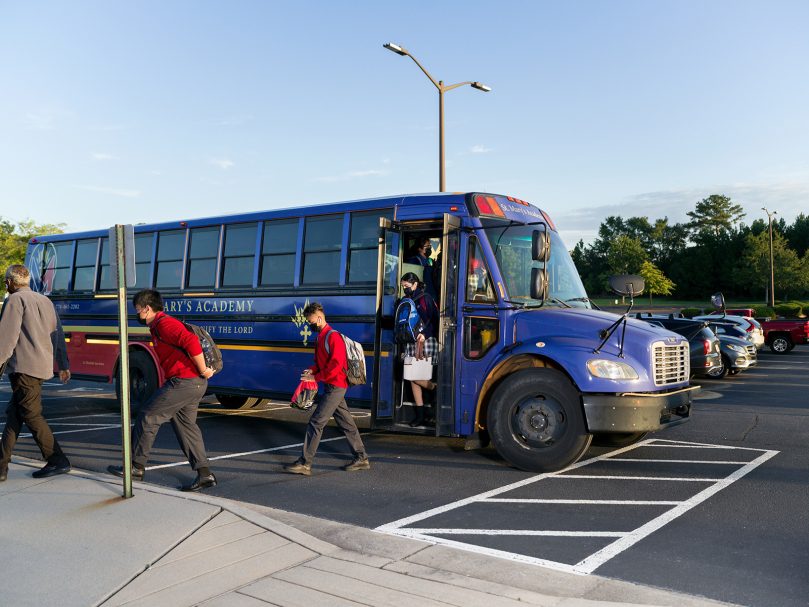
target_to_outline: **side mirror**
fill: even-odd
[[[723,310],[724,312],[725,306],[725,301],[722,292],[717,292],[711,296],[711,302],[714,307],[718,310]]]
[[[550,241],[547,230],[543,225],[542,229],[536,229],[532,231],[532,259],[535,261],[544,261],[549,254],[550,246]]]
[[[531,275],[530,294],[531,298],[538,300],[543,301],[547,298],[548,284],[547,274],[545,270],[541,268],[531,268]]]
[[[642,276],[625,274],[613,276],[609,277],[609,286],[614,292],[622,296],[628,296],[633,297],[642,294],[645,287],[645,281]]]

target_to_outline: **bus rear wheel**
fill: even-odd
[[[216,394],[216,398],[223,407],[230,409],[249,409],[266,402],[266,399],[255,397],[251,397],[234,395]]]
[[[516,467],[527,471],[546,472],[559,470],[577,461],[587,451],[593,436],[587,432],[580,398],[577,390],[563,374],[555,370],[542,368],[533,368],[516,372],[505,379],[494,392],[488,411],[488,431],[497,450],[503,458]]]
[[[130,351],[129,356],[130,405],[132,410],[137,410],[147,403],[158,387],[158,374],[152,359],[147,353],[140,351]],[[120,373],[116,373],[116,396],[120,402],[121,396],[121,388]]]

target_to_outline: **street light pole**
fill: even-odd
[[[768,215],[769,231],[770,268],[770,306],[774,308],[775,304],[774,291],[774,266],[773,243],[772,221],[772,217],[777,214],[777,210],[770,213],[764,206],[762,209]]]
[[[466,81],[450,85],[444,85],[443,81],[436,81],[432,76],[411,53],[401,46],[393,43],[385,43],[383,47],[401,56],[409,56],[429,79],[438,90],[439,98],[439,192],[445,192],[445,157],[444,134],[444,101],[443,97],[444,93],[461,86],[470,85],[471,87],[484,92],[490,92],[492,89],[486,85],[476,81]]]

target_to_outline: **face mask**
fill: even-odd
[[[410,297],[413,293],[413,289],[409,287],[405,287],[403,290],[405,296]]]
[[[432,248],[429,246],[428,246],[425,251],[425,255],[426,257],[430,257],[432,253]]]
[[[319,333],[321,329],[317,323],[309,323],[309,327],[312,332],[315,333]]]
[[[147,321],[139,316],[137,318],[138,323],[142,325],[147,325]]]

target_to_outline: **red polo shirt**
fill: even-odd
[[[348,383],[346,374],[347,364],[347,355],[344,341],[337,331],[330,333],[331,327],[326,323],[318,335],[315,350],[315,363],[310,368],[316,381],[320,381],[337,387],[348,388]],[[328,334],[329,354],[326,350],[325,341]]]
[[[201,376],[196,365],[189,356],[195,356],[203,352],[198,338],[186,328],[182,322],[162,312],[158,312],[154,320],[149,326],[155,351],[166,378],[192,378]]]

